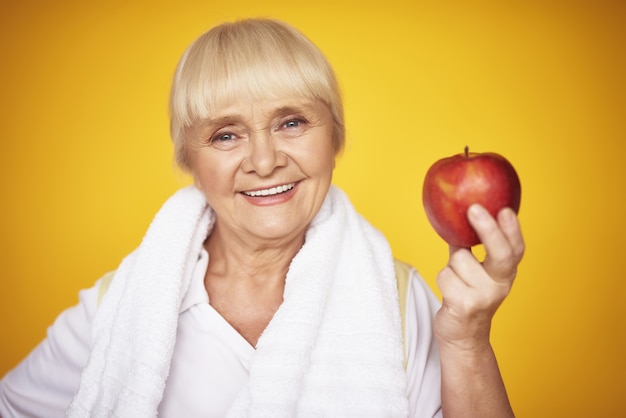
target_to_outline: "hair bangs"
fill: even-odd
[[[175,147],[176,159],[183,168],[188,168],[184,143],[185,131],[196,124],[217,114],[224,108],[236,102],[278,99],[292,96],[319,100],[328,105],[341,132],[336,132],[337,150],[343,146],[343,112],[339,90],[333,71],[323,55],[304,35],[285,25],[273,21],[251,20],[221,25],[198,38],[188,49],[183,56],[176,71],[170,99],[171,134]]]

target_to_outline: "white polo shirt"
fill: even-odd
[[[176,344],[164,393],[159,409],[159,416],[169,418],[224,417],[237,394],[247,382],[250,362],[256,351],[210,304],[203,282],[208,263],[208,254],[203,250],[194,269],[189,289],[181,305]],[[1,418],[22,417],[63,417],[80,383],[80,376],[90,353],[91,323],[98,305],[99,279],[94,286],[79,293],[79,304],[62,312],[48,331],[47,336],[23,361],[0,381],[0,414]],[[441,417],[440,401],[440,370],[439,359],[432,332],[432,322],[440,303],[414,269],[410,275],[406,302],[405,327],[409,408],[411,417]]]

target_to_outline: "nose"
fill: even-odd
[[[246,172],[254,172],[258,175],[263,177],[271,175],[276,168],[284,166],[286,163],[287,157],[282,151],[278,149],[276,142],[269,133],[263,133],[259,132],[252,136],[248,144],[249,152],[245,161],[242,167]]]

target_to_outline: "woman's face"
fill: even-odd
[[[222,232],[233,233],[244,239],[279,240],[301,237],[321,206],[330,186],[335,159],[333,143],[333,119],[328,107],[317,101],[300,98],[286,98],[277,100],[247,102],[243,100],[224,109],[210,119],[195,126],[188,136],[189,158],[196,185],[204,194],[217,215],[217,224]]]

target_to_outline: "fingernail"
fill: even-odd
[[[478,221],[486,218],[487,214],[487,211],[481,205],[477,204],[473,204],[469,207],[468,212],[468,216]]]
[[[502,209],[499,216],[501,224],[502,223],[504,223],[509,225],[514,223],[515,214],[513,210],[510,208],[505,208],[503,209]]]

